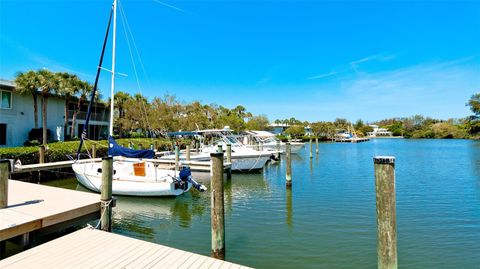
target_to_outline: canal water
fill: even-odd
[[[291,192],[285,189],[285,163],[270,164],[260,174],[234,174],[232,180],[225,185],[226,260],[245,265],[260,268],[375,268],[377,263],[376,248],[376,224],[374,174],[372,157],[376,155],[391,155],[396,157],[396,185],[398,240],[398,262],[400,268],[479,268],[480,262],[480,142],[465,140],[426,140],[374,139],[369,142],[356,144],[326,143],[319,144],[319,154],[310,159],[308,144],[299,155],[292,155],[293,185]],[[150,198],[118,197],[117,206],[114,210],[113,232],[210,256],[211,237],[210,230],[210,194],[192,191],[188,194],[175,198]],[[80,188],[73,178],[46,183],[67,188]]]

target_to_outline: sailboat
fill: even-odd
[[[77,154],[76,160],[80,160],[80,151],[84,141],[87,137],[88,125],[96,91],[100,72],[103,68],[102,67],[103,58],[113,15],[113,33],[112,62],[111,79],[111,89],[110,120],[108,146],[108,152],[109,156],[114,156],[113,170],[112,194],[117,195],[146,196],[177,196],[189,191],[192,186],[201,191],[205,191],[206,187],[198,183],[191,177],[191,173],[189,168],[185,167],[179,172],[172,170],[162,169],[153,161],[154,155],[154,150],[135,150],[119,146],[113,138],[113,122],[114,100],[115,72],[116,19],[117,7],[117,0],[114,0],[112,7],[99,63],[97,73],[84,127]],[[89,162],[76,162],[71,166],[79,183],[92,191],[100,192],[102,175],[102,163],[93,161]]]

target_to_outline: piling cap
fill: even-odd
[[[395,157],[393,156],[375,156],[373,159],[375,164],[394,164],[395,162]]]
[[[210,153],[210,156],[213,157],[223,157],[223,154],[225,153],[221,152],[213,152],[215,153]]]

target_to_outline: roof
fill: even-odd
[[[273,137],[276,135],[272,133],[267,131],[255,131],[251,130],[253,131],[246,131],[246,133],[247,133],[254,136],[261,137]]]

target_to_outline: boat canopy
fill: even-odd
[[[108,150],[108,155],[111,156],[120,156],[134,158],[138,158],[153,159],[155,155],[153,150],[136,150],[120,146],[114,139],[113,137],[109,136],[108,141],[109,145]]]
[[[170,132],[167,134],[169,137],[182,136],[193,136],[199,134],[196,132],[192,132],[184,131],[182,132]]]

